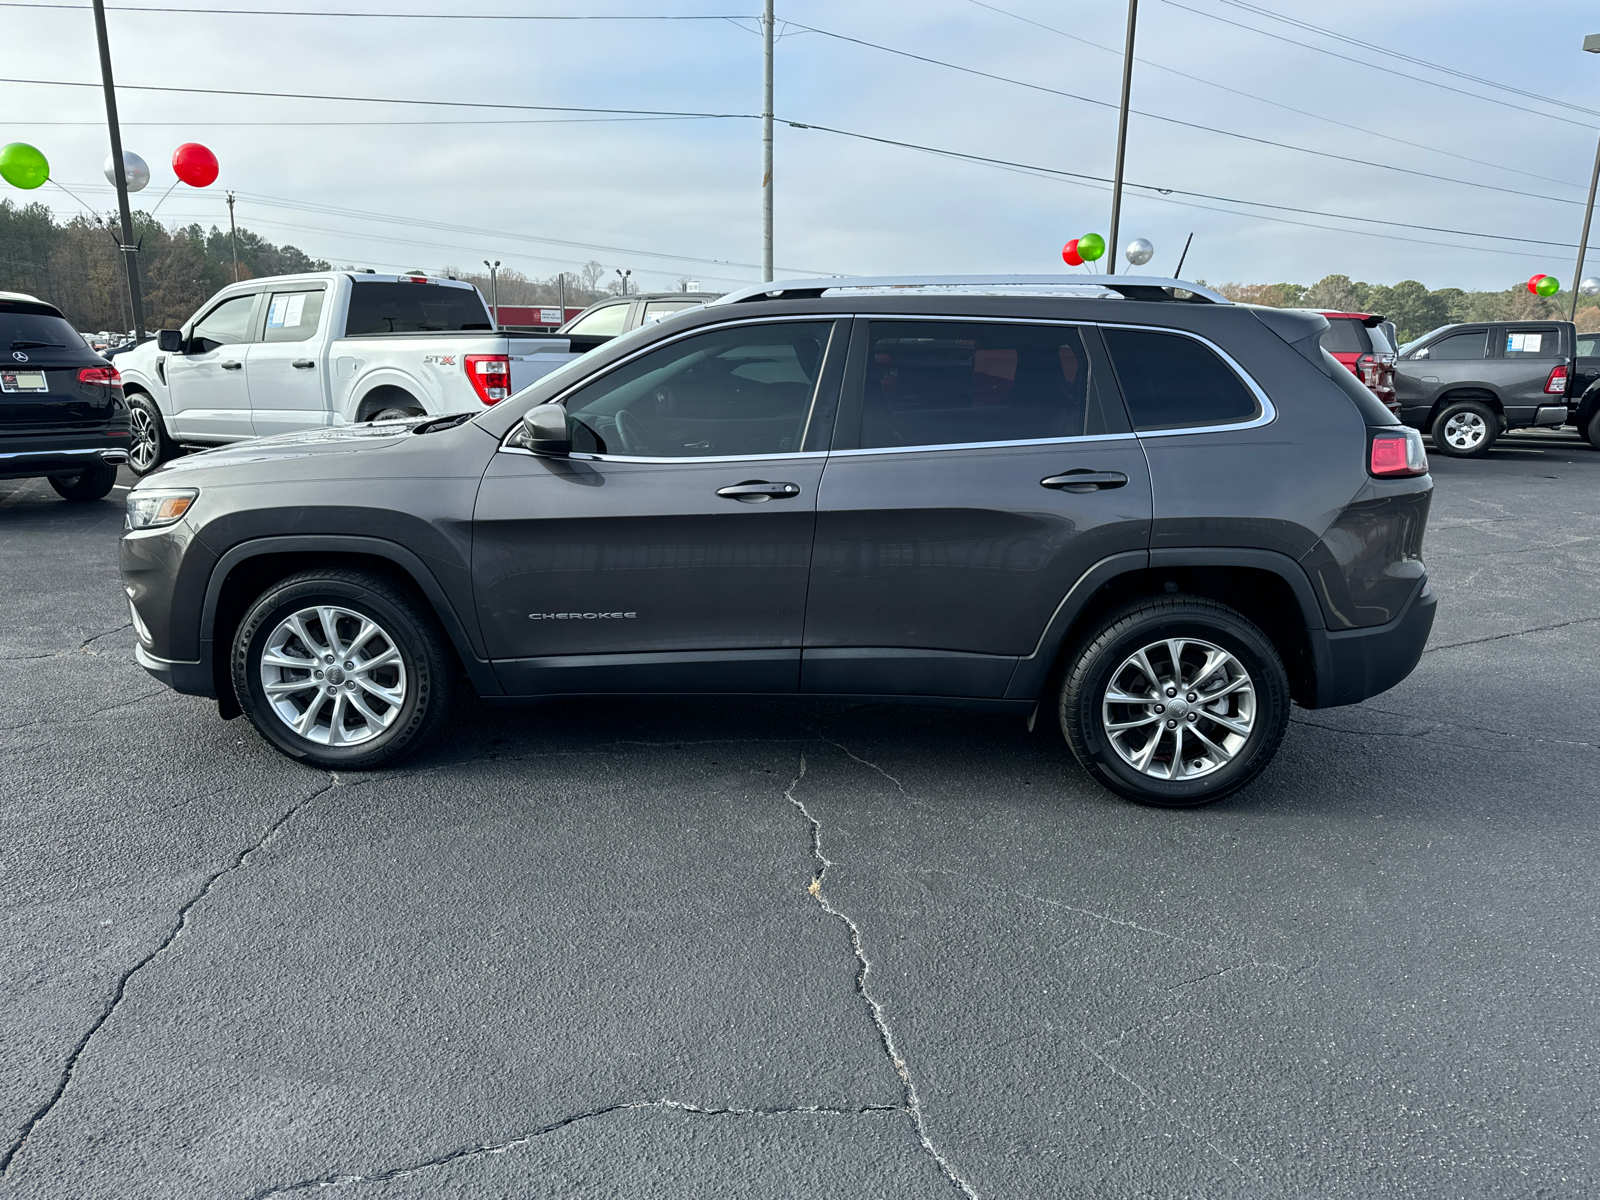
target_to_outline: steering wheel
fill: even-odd
[[[615,429],[623,451],[630,454],[641,455],[648,454],[650,448],[649,441],[642,424],[628,409],[622,409],[616,413],[614,419]]]

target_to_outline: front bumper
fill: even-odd
[[[135,650],[136,661],[152,676],[179,693],[211,698],[215,698],[215,689],[210,666],[204,663],[176,661],[159,658],[152,654],[142,645],[136,645]]]
[[[1397,617],[1384,625],[1343,631],[1309,630],[1316,671],[1316,709],[1353,704],[1384,692],[1405,679],[1415,667],[1424,650],[1436,614],[1437,596],[1425,578]]]

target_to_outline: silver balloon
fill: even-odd
[[[1600,294],[1600,278],[1592,277],[1583,279],[1580,284],[1579,289],[1582,294],[1589,296]]]
[[[1125,256],[1130,265],[1141,266],[1149,262],[1154,254],[1154,246],[1148,239],[1138,238],[1129,242],[1124,251]]]
[[[123,150],[123,159],[128,192],[138,192],[148,185],[151,177],[149,167],[141,157],[131,151]],[[116,180],[115,164],[112,156],[108,155],[105,161],[103,170],[107,181],[115,185]]]

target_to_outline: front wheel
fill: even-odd
[[[1161,807],[1192,807],[1214,802],[1246,786],[1270,763],[1286,731],[1290,702],[1286,670],[1272,642],[1254,625],[1229,607],[1202,598],[1174,596],[1140,602],[1108,616],[1068,669],[1059,694],[1058,715],[1063,734],[1082,765],[1104,785],[1131,801]]]
[[[104,498],[114,487],[117,475],[116,468],[110,464],[96,463],[74,476],[50,476],[50,484],[60,496],[70,501],[92,501]]]
[[[143,393],[134,392],[127,395],[131,440],[128,465],[135,474],[142,477],[150,473],[165,462],[180,455],[182,450],[169,436],[160,413],[152,399]]]
[[[434,618],[419,601],[387,580],[356,571],[320,570],[301,573],[277,583],[255,602],[236,631],[232,651],[232,680],[240,706],[260,734],[286,754],[321,767],[354,770],[379,766],[420,747],[437,732],[445,717],[451,690],[453,659]]]

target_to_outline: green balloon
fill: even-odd
[[[47,159],[37,148],[25,143],[17,142],[0,147],[0,178],[20,189],[33,190],[43,185],[49,178],[49,165]]]
[[[1559,281],[1554,277],[1546,275],[1536,284],[1536,293],[1542,297],[1549,297],[1555,295],[1560,289]]]
[[[1105,251],[1105,242],[1101,235],[1090,233],[1079,238],[1077,250],[1080,257],[1087,261],[1095,261],[1102,257]]]

